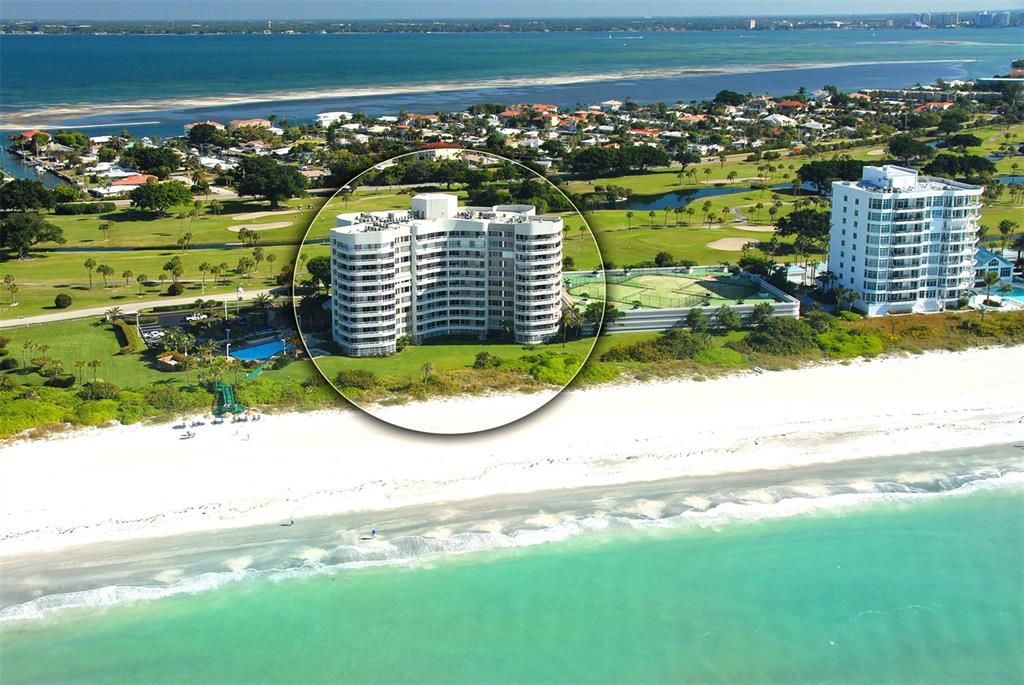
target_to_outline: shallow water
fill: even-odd
[[[497,549],[456,556],[426,556],[398,566],[351,565],[335,572],[261,574],[202,593],[58,612],[39,619],[9,622],[0,629],[0,675],[4,682],[366,682],[370,681],[545,682],[642,682],[1007,683],[1024,679],[1019,647],[1024,638],[1024,487],[1017,483],[995,487],[981,480],[947,493],[913,494],[841,499],[812,508],[791,506],[780,516],[769,504],[695,527],[678,521],[644,526],[600,526],[554,543]]]
[[[639,40],[620,41],[601,33],[394,34],[263,36],[6,36],[0,47],[0,57],[5,65],[0,112],[39,111],[32,121],[41,125],[93,126],[95,135],[128,126],[139,134],[180,135],[184,122],[208,118],[223,120],[274,113],[293,120],[310,120],[316,112],[340,109],[393,114],[403,107],[411,111],[453,110],[478,102],[542,101],[568,106],[630,96],[640,101],[710,98],[720,89],[781,94],[833,84],[845,89],[906,86],[917,82],[993,75],[1018,56],[1019,29],[938,31],[924,40],[919,33],[900,31],[793,31],[652,33]],[[115,103],[154,102],[145,111],[54,116],[47,109],[60,104],[102,109]],[[260,94],[268,102],[229,104],[225,98]],[[118,63],[117,78],[102,78],[111,63]],[[294,100],[317,92],[331,94]],[[206,104],[196,104],[195,98],[210,98]],[[694,73],[707,68],[721,73]],[[48,59],[58,52],[62,60]]]

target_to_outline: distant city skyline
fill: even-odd
[[[394,0],[385,4],[337,0],[291,0],[285,3],[275,0],[5,0],[0,13],[1,19],[72,20],[298,20],[302,19],[379,20],[579,18],[630,17],[674,17],[834,15],[854,15],[957,11],[966,14],[982,11],[1022,10],[1021,0],[992,0],[982,5],[965,8],[963,2],[952,0],[861,0],[852,12],[848,0],[776,0],[767,14],[761,0],[734,0],[724,9],[722,5],[682,0],[637,0],[628,4],[617,0],[521,0],[515,4],[498,6],[473,0],[437,0],[433,2],[418,0]]]

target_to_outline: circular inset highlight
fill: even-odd
[[[302,341],[319,372],[344,397],[370,415],[403,429],[440,434],[472,433],[496,428],[527,416],[554,398],[579,373],[593,348],[604,312],[604,293],[569,294],[566,285],[575,274],[600,273],[601,255],[587,222],[564,193],[542,175],[520,163],[485,152],[446,147],[405,154],[378,164],[351,180],[328,201],[313,220],[299,249],[293,286],[296,320]]]

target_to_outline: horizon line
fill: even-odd
[[[889,12],[799,12],[775,14],[744,13],[724,14],[663,14],[651,15],[607,14],[555,16],[462,16],[422,17],[374,17],[350,18],[327,16],[305,17],[282,17],[278,16],[197,18],[191,17],[169,18],[147,18],[139,17],[122,19],[79,17],[49,18],[33,17],[22,17],[0,18],[2,24],[30,21],[40,22],[89,21],[100,23],[125,24],[151,22],[158,23],[192,22],[199,23],[280,21],[287,22],[337,22],[341,24],[355,24],[369,22],[381,22],[396,23],[509,21],[509,22],[593,20],[616,19],[639,20],[724,19],[745,18],[762,19],[866,17],[880,18],[913,15],[925,13],[934,14],[995,12],[1024,13],[1024,8],[1004,9],[985,9],[969,8],[956,10],[920,11],[908,10]]]

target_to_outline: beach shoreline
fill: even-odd
[[[199,427],[196,439],[184,440],[169,424],[87,429],[40,440],[11,443],[0,450],[0,559],[103,542],[139,540],[205,531],[249,528],[314,517],[457,502],[488,497],[810,466],[873,457],[964,449],[1024,442],[1024,346],[886,358],[776,372],[728,376],[708,381],[687,380],[609,386],[566,392],[526,419],[490,432],[460,436],[435,436],[407,432],[350,410],[268,415],[260,422]],[[488,397],[398,406],[396,412],[487,412]]]

